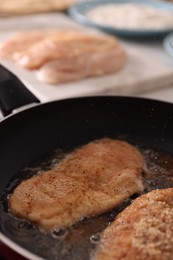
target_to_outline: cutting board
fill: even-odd
[[[72,82],[67,84],[60,84],[54,85],[44,84],[38,81],[34,73],[21,68],[13,63],[1,58],[0,63],[10,70],[20,78],[26,86],[29,89],[43,102],[51,100],[60,99],[77,96],[108,94],[127,95],[134,95],[143,93],[160,88],[165,88],[172,85],[173,87],[173,60],[165,51],[161,42],[156,41],[154,42],[142,42],[126,40],[120,40],[126,51],[128,57],[126,65],[120,72],[111,75],[94,78],[90,78],[76,82]],[[45,14],[41,14],[15,17],[0,18],[0,41],[3,41],[13,35],[16,31],[23,30],[27,30],[39,28],[64,27],[81,28],[87,30],[85,28],[75,22],[64,13],[49,13]]]

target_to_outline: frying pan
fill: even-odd
[[[50,102],[41,104],[37,98],[30,93],[16,77],[8,71],[1,67],[0,100],[0,105],[5,118],[1,121],[0,126],[0,195],[1,199],[0,210],[0,239],[7,245],[22,255],[30,259],[87,259],[94,247],[89,240],[91,234],[79,227],[74,227],[76,234],[70,236],[70,242],[73,246],[69,248],[69,243],[65,243],[65,249],[63,242],[60,238],[56,238],[49,234],[42,234],[31,224],[22,222],[8,213],[5,194],[16,174],[23,168],[45,157],[50,152],[56,149],[70,150],[80,145],[87,143],[92,140],[104,137],[119,138],[124,139],[137,146],[155,149],[163,151],[173,155],[173,104],[154,100],[133,97],[111,96],[98,96],[75,98]],[[102,216],[98,221],[91,220],[90,222],[84,221],[83,226],[89,225],[95,232],[99,231],[99,224],[95,227],[96,223],[100,223],[104,226]],[[35,105],[12,114],[17,107],[33,104]]]

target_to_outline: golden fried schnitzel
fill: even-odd
[[[64,228],[86,217],[98,215],[115,207],[128,197],[143,190],[142,178],[141,176],[144,162],[141,154],[135,147],[123,141],[114,140],[107,138],[97,140],[76,149],[52,169],[22,182],[14,191],[9,200],[9,205],[12,213],[17,216],[31,221],[46,230],[49,231],[55,228]]]
[[[173,188],[162,190],[154,190],[138,198],[127,208],[121,213],[119,215],[115,221],[103,232],[102,238],[94,259],[97,260],[173,260]]]

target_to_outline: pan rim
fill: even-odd
[[[50,100],[42,103],[38,103],[30,106],[28,107],[21,108],[15,112],[12,113],[0,119],[0,125],[7,120],[14,117],[15,116],[25,112],[26,111],[39,108],[39,107],[43,107],[51,104],[65,102],[71,101],[75,101],[82,100],[91,99],[91,101],[95,99],[102,99],[107,98],[116,99],[135,100],[147,102],[160,103],[169,105],[173,106],[173,102],[156,99],[147,97],[142,97],[133,95],[127,96],[129,95],[106,95],[102,94],[104,95],[90,95],[75,97],[69,97],[62,99]]]
[[[130,96],[112,95],[95,95],[93,96],[75,97],[45,102],[46,103],[40,103],[36,105],[18,112],[14,114],[12,114],[6,117],[0,122],[0,126],[6,122],[7,121],[18,115],[22,114],[29,110],[34,110],[40,107],[45,107],[51,105],[49,104],[58,103],[65,103],[69,101],[87,100],[87,99],[91,101],[93,100],[100,99],[109,99],[109,98],[116,101],[117,100],[115,99],[120,100],[143,101],[147,103],[147,102],[155,104],[161,104],[173,107],[173,103],[165,101],[152,99],[153,98],[146,98],[134,96]],[[0,231],[0,241],[1,241],[10,248],[14,250],[14,251],[27,258],[28,259],[37,260],[41,260],[45,259],[35,254],[21,246],[9,238]]]
[[[45,258],[42,258],[29,251],[23,247],[14,242],[10,239],[4,235],[0,232],[0,241],[2,241],[2,243],[3,243],[11,249],[18,253],[22,256],[26,257],[27,259],[38,260],[42,260]]]

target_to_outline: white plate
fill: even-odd
[[[172,58],[173,56],[173,33],[169,34],[169,35],[165,37],[163,44],[166,51]]]

